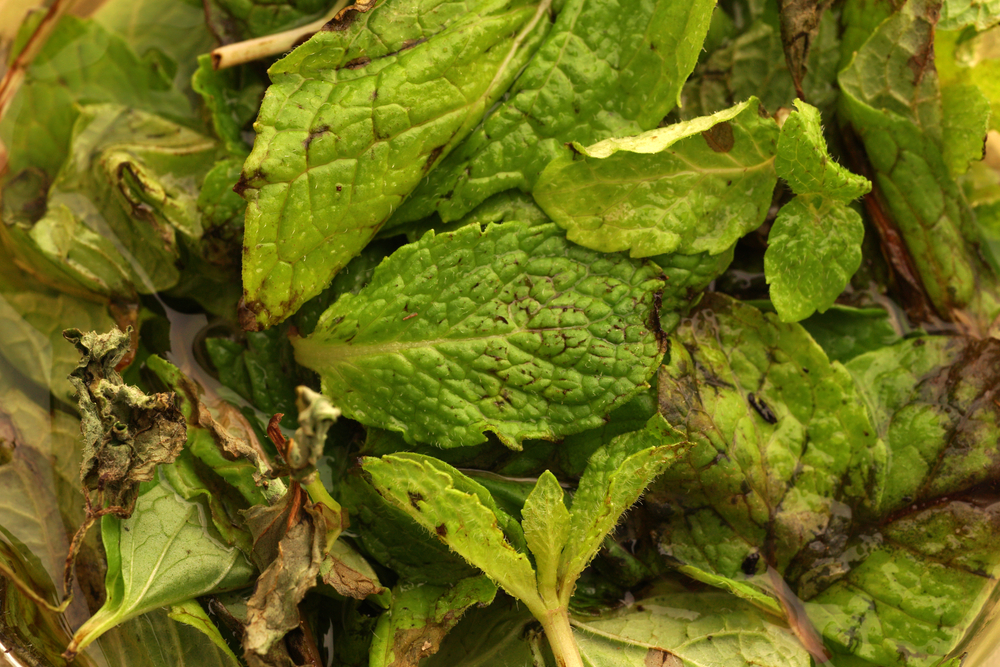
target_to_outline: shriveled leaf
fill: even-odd
[[[800,97],[804,96],[802,85],[807,69],[807,60],[812,42],[817,38],[823,13],[832,5],[832,0],[779,0],[781,36],[788,68]]]
[[[285,319],[323,288],[365,246],[421,179],[479,123],[485,113],[499,98],[537,48],[550,23],[543,19],[551,0],[481,0],[463,12],[434,12],[424,0],[405,0],[355,15],[318,34],[269,69],[272,80],[255,125],[258,134],[239,186],[248,202],[244,258],[244,328],[263,329]],[[406,20],[392,21],[389,15],[413,17]]]
[[[586,147],[574,143],[575,152],[556,159],[545,168],[533,193],[538,204],[556,223],[566,229],[569,240],[605,252],[628,250],[633,257],[645,257],[673,252],[721,254],[741,236],[760,225],[767,213],[776,181],[774,161],[778,130],[774,121],[759,115],[759,100],[753,99],[713,115],[650,131],[633,137],[611,139]]]
[[[365,558],[343,540],[337,540],[326,552],[320,567],[320,576],[323,582],[331,586],[341,595],[359,600],[384,593],[386,589],[382,586],[375,571]]]
[[[296,402],[297,406],[299,427],[296,431],[293,444],[289,449],[289,455],[286,462],[294,473],[315,472],[316,461],[323,455],[329,429],[341,417],[341,411],[331,403],[329,399],[305,386],[299,386],[297,390]]]
[[[497,591],[496,585],[485,576],[478,576],[462,579],[449,587],[436,586],[425,584],[397,586],[393,591],[392,603],[388,611],[380,617],[372,642],[369,667],[416,667],[425,658],[436,653],[441,642],[447,633],[458,623],[466,609],[474,605],[486,606],[492,602]]]
[[[772,302],[783,322],[794,322],[802,320],[816,312],[824,312],[832,306],[861,264],[862,258],[861,246],[865,229],[860,216],[854,209],[821,196],[811,195],[800,195],[781,208],[768,235],[768,248],[763,259]]]
[[[596,554],[605,538],[614,528],[625,511],[632,506],[650,483],[669,466],[677,463],[685,454],[687,444],[682,433],[673,428],[659,415],[654,415],[642,430],[620,435],[608,445],[592,455],[573,498],[568,533],[559,568],[560,577],[568,584],[574,581]],[[570,591],[564,591],[564,600],[568,601]]]
[[[81,477],[90,507],[97,511],[108,509],[123,517],[130,515],[137,496],[139,484],[153,479],[156,467],[162,463],[170,463],[178,456],[186,440],[186,424],[172,393],[147,395],[137,388],[124,383],[115,368],[130,348],[130,334],[116,329],[107,334],[86,333],[70,329],[63,333],[67,340],[75,345],[82,358],[70,377],[71,382],[77,390],[84,446]]]
[[[571,0],[563,4],[547,38],[518,79],[502,104],[422,183],[387,224],[391,227],[437,213],[443,222],[457,221],[491,196],[513,187],[530,193],[546,164],[561,155],[564,143],[573,141],[587,145],[615,136],[629,135],[655,128],[676,103],[680,89],[695,64],[709,25],[713,2],[668,0],[603,2],[599,0]]]
[[[433,534],[511,594],[532,607],[542,607],[536,591],[535,573],[528,558],[514,547],[498,524],[498,515],[505,514],[497,508],[483,503],[483,496],[489,496],[486,490],[476,494],[474,483],[456,470],[449,474],[443,470],[444,464],[424,456],[412,454],[365,459],[364,466],[379,493]],[[505,523],[509,524],[514,522],[508,517]]]
[[[654,291],[661,287],[655,267],[620,256],[604,255],[570,244],[554,225],[528,227],[513,222],[481,229],[473,225],[452,233],[426,237],[397,251],[377,269],[370,284],[356,296],[344,295],[324,314],[311,337],[293,340],[298,362],[321,373],[324,393],[350,417],[368,425],[402,432],[406,440],[450,447],[473,445],[485,441],[484,431],[494,431],[507,445],[518,449],[525,438],[552,439],[602,424],[602,416],[640,391],[657,365],[661,353],[653,318]]]
[[[181,499],[163,479],[143,484],[132,516],[127,520],[105,515],[100,526],[108,563],[106,582],[107,598],[103,606],[75,633],[66,655],[71,656],[111,628],[129,619],[160,607],[211,593],[244,587],[253,581],[257,572],[238,548],[225,546],[214,534],[200,504]]]

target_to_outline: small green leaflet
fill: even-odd
[[[632,135],[656,127],[677,101],[680,89],[694,66],[706,34],[714,2],[710,0],[618,0],[569,0],[561,6],[550,34],[509,91],[504,101],[414,192],[387,224],[390,228],[437,213],[444,222],[458,220],[493,195],[509,189],[530,192],[546,164],[561,154],[565,141],[591,144],[611,137]]]
[[[105,515],[102,521],[101,533],[108,560],[108,571],[106,577],[107,600],[101,609],[77,630],[66,653],[71,657],[109,629],[129,619],[157,608],[211,593],[244,587],[253,582],[258,573],[238,548],[225,546],[212,532],[199,503],[182,500],[162,479],[143,484],[133,515],[124,520]]]
[[[167,615],[173,621],[187,625],[199,631],[214,644],[225,657],[235,665],[239,665],[239,660],[225,641],[220,632],[212,620],[196,599],[191,599],[170,606]]]
[[[753,99],[714,114],[628,137],[609,139],[588,147],[573,143],[573,152],[553,160],[544,170],[533,193],[538,204],[557,224],[566,229],[569,240],[603,252],[628,250],[633,257],[646,257],[671,252],[720,254],[734,244],[739,237],[761,225],[769,208],[776,180],[774,160],[779,128],[773,120],[763,117],[758,99]]]
[[[399,249],[378,267],[370,283],[357,295],[345,294],[325,312],[311,337],[293,339],[297,362],[320,373],[324,393],[350,417],[368,425],[402,432],[408,442],[424,442],[445,447],[473,445],[485,441],[484,431],[494,431],[507,446],[518,448],[525,438],[553,439],[600,425],[606,413],[641,391],[659,363],[662,352],[655,327],[654,292],[662,287],[655,265],[615,255],[593,252],[568,242],[556,225],[528,226],[511,222],[480,229],[476,224],[442,235],[427,234],[418,242]]]
[[[775,166],[778,175],[786,181],[797,196],[780,210],[769,234],[764,263],[771,300],[783,322],[800,321],[816,311],[823,312],[831,306],[860,265],[864,228],[860,215],[846,205],[869,191],[871,186],[866,179],[852,174],[834,161],[827,151],[818,109],[796,99],[796,109],[785,121],[779,138]]]
[[[323,30],[270,69],[273,84],[267,91],[255,126],[257,137],[238,186],[248,203],[245,226],[243,328],[263,329],[284,320],[323,288],[368,243],[421,179],[479,123],[537,48],[550,24],[546,17],[551,0],[480,0],[462,12],[437,11],[427,0],[404,0],[376,7],[361,20]],[[413,16],[405,21],[380,20],[390,13]]]

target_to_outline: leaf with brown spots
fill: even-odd
[[[820,21],[824,12],[829,8],[833,0],[779,0],[780,12],[780,25],[783,46],[787,63],[800,99],[806,99],[801,85],[807,70],[807,60],[812,43],[819,33]]]

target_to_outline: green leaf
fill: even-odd
[[[775,147],[778,137],[777,124],[759,115],[759,101],[753,99],[717,114],[650,131],[637,136],[603,141],[589,147],[573,144],[578,157],[566,155],[551,162],[543,172],[533,193],[538,204],[554,221],[567,230],[568,239],[590,248],[607,252],[628,250],[633,257],[646,257],[670,252],[721,254],[741,236],[760,225],[767,213],[776,181],[774,166]]]
[[[960,322],[971,330],[986,331],[1000,311],[1000,284],[980,255],[979,234],[970,211],[950,173],[943,154],[941,95],[932,57],[934,25],[938,7],[933,3],[913,0],[878,26],[840,76],[842,91],[840,110],[859,136],[875,173],[875,184],[917,270],[922,287],[941,318]]]
[[[105,305],[52,291],[15,268],[8,254],[0,258],[0,353],[19,372],[42,387],[47,387],[61,400],[72,402],[74,390],[66,378],[76,366],[79,356],[62,338],[62,331],[69,322],[85,330],[109,330],[115,325]]]
[[[204,4],[205,17],[213,32],[225,42],[233,42],[271,34],[296,27],[321,18],[331,5],[329,0],[207,0]]]
[[[224,649],[206,634],[205,630],[172,618],[167,608],[154,610],[125,622],[100,637],[97,642],[97,647],[107,660],[108,664],[150,667],[237,667],[241,664],[234,657],[231,650]]]
[[[238,665],[239,661],[226,642],[219,630],[197,600],[191,599],[170,606],[167,615],[170,619],[196,629],[209,639],[233,665]]]
[[[662,297],[659,312],[661,331],[668,333],[674,329],[688,310],[700,297],[701,292],[728,268],[733,260],[735,245],[717,255],[713,255],[708,252],[687,255],[678,253],[652,256],[650,260],[657,264],[663,271],[666,282]]]
[[[522,511],[522,526],[527,546],[534,558],[539,591],[543,594],[557,591],[560,561],[569,537],[571,520],[570,513],[565,504],[563,489],[554,475],[548,469],[540,477],[525,502]]]
[[[645,598],[626,608],[599,617],[575,622],[575,635],[583,656],[595,665],[620,665],[624,667],[672,666],[697,667],[704,665],[759,665],[763,667],[808,667],[813,664],[809,655],[788,628],[777,624],[746,603],[720,592],[689,593],[681,589],[664,595]]]
[[[685,564],[741,581],[745,563],[755,564],[761,555],[781,574],[805,546],[838,531],[847,517],[871,515],[877,508],[886,473],[887,452],[867,414],[863,400],[843,365],[831,361],[800,326],[780,323],[777,318],[719,295],[707,295],[671,338],[671,357],[659,376],[659,409],[668,422],[680,429],[693,444],[687,455],[664,473],[647,496],[647,503],[670,503],[678,509],[662,528],[659,552]]]
[[[237,589],[251,583],[257,572],[238,549],[224,546],[213,534],[199,504],[183,500],[161,479],[143,486],[130,519],[120,519],[105,515],[102,521],[102,537],[108,560],[108,570],[106,578],[107,600],[98,612],[77,630],[67,652],[70,656],[88,645],[109,629],[129,619],[160,607],[214,592]]]
[[[1000,359],[1000,345],[996,339],[975,340],[936,336],[900,341],[894,345],[856,357],[847,364],[872,415],[875,426],[891,451],[892,473],[886,479],[880,508],[882,515],[970,488],[1000,475],[1000,462],[993,445],[1000,437],[1000,407],[987,398],[995,385]]]
[[[466,609],[474,605],[486,606],[492,602],[497,591],[496,585],[483,575],[463,579],[448,587],[425,584],[398,586],[393,590],[392,603],[388,611],[380,617],[371,643],[369,667],[415,667],[423,659],[437,652],[438,646],[447,633],[458,623]]]
[[[943,30],[955,30],[971,26],[980,31],[984,30],[1000,22],[1000,3],[996,0],[945,0],[941,6],[941,15],[937,25]]]
[[[935,62],[943,92],[954,86],[961,87],[970,85],[978,87],[990,102],[992,111],[989,121],[990,128],[1000,131],[1000,59],[997,55],[995,45],[1000,37],[1000,28],[996,27],[977,34],[970,35],[968,31],[942,29],[939,21],[934,40]]]
[[[985,138],[988,130],[991,113],[990,101],[977,86],[973,85],[942,86],[942,138],[943,158],[952,177],[958,177],[967,172],[971,162],[983,159]]]
[[[553,439],[602,424],[602,416],[640,391],[660,360],[661,351],[651,319],[654,291],[660,287],[654,267],[619,256],[598,254],[568,243],[555,225],[527,227],[513,222],[480,229],[475,225],[402,247],[377,268],[371,283],[356,296],[344,294],[322,317],[312,337],[293,340],[297,362],[320,373],[324,392],[352,418],[368,425],[402,432],[408,442],[426,442],[445,447],[474,445],[485,440],[484,430],[495,432],[506,445],[517,449],[525,438]]]
[[[568,602],[573,583],[596,554],[605,538],[612,531],[624,512],[633,505],[651,482],[670,465],[675,463],[687,452],[683,434],[671,427],[660,415],[654,415],[643,430],[620,435],[608,445],[593,454],[574,494],[566,543],[559,566],[560,581],[569,588],[561,591],[564,603]]]
[[[829,154],[823,134],[820,113],[816,108],[800,100],[795,100],[795,110],[788,117],[782,126],[777,145],[777,153],[774,164],[777,175],[787,182],[796,195],[818,195],[840,203],[849,203],[870,191],[872,185],[863,177],[853,174],[835,161]]]
[[[502,520],[507,528],[518,525],[494,505],[487,491],[457,471],[436,460],[420,455],[388,455],[380,459],[366,458],[363,465],[379,494],[404,511],[420,525],[443,541],[466,560],[477,567],[509,593],[533,608],[541,608],[542,604],[536,591],[536,576],[528,557],[518,550],[498,524]]]
[[[402,223],[383,231],[384,235],[404,233],[410,242],[415,242],[430,230],[440,233],[455,231],[467,225],[476,224],[483,226],[492,223],[518,221],[530,224],[542,224],[551,222],[547,215],[537,205],[531,195],[516,189],[503,191],[487,198],[480,204],[459,219],[444,223],[440,215],[434,214],[412,223]],[[437,169],[431,174],[438,174]]]
[[[423,667],[490,667],[533,666],[542,664],[540,645],[542,641],[540,633],[532,627],[533,620],[529,612],[515,600],[508,598],[501,598],[488,607],[470,609],[459,623],[444,639],[438,652],[421,663]]]
[[[854,209],[821,196],[799,195],[780,209],[768,236],[768,247],[764,257],[765,275],[770,288],[771,299],[782,322],[797,322],[817,312],[822,313],[832,306],[861,264],[862,258],[861,246],[865,230],[861,217]]]
[[[563,4],[547,39],[514,84],[508,96],[477,130],[422,183],[386,226],[392,227],[436,213],[445,223],[460,219],[492,195],[514,187],[529,193],[547,163],[561,155],[564,142],[590,144],[615,136],[629,135],[655,128],[678,100],[680,89],[694,66],[709,24],[713,3],[709,1],[684,2],[675,0],[604,2],[597,0],[570,0]]]
[[[900,336],[893,324],[893,315],[881,308],[853,308],[835,304],[823,314],[815,314],[800,323],[823,349],[831,361],[847,362],[861,354],[891,345],[899,341]]]
[[[285,319],[323,288],[370,240],[421,179],[475,127],[531,57],[550,23],[543,19],[551,0],[482,0],[463,13],[429,11],[424,0],[405,0],[364,13],[342,30],[321,31],[270,69],[273,84],[268,90],[255,126],[258,134],[239,186],[248,202],[244,259],[244,328],[265,328]],[[386,20],[389,12],[414,17],[405,21]]]
[[[39,169],[51,179],[68,154],[70,135],[78,113],[76,104],[116,103],[162,115],[173,120],[190,120],[194,116],[191,105],[182,92],[171,88],[171,80],[156,62],[140,60],[121,37],[108,31],[95,21],[86,21],[65,14],[28,69],[23,85],[0,121],[0,137],[9,151],[8,173],[13,177],[26,168]]]
[[[192,87],[202,98],[210,114],[216,135],[224,144],[230,154],[242,157],[248,154],[250,148],[244,134],[251,128],[267,84],[256,70],[246,66],[215,70],[209,55],[200,55],[198,59],[198,67],[191,80]]]

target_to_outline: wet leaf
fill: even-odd
[[[640,391],[658,362],[661,351],[650,319],[654,292],[660,286],[654,267],[619,256],[598,254],[569,244],[554,225],[528,227],[513,222],[480,229],[476,225],[404,246],[379,266],[370,283],[357,296],[344,295],[324,314],[311,337],[293,340],[297,362],[320,373],[324,392],[348,416],[368,425],[402,432],[408,442],[426,442],[445,447],[470,446],[487,440],[483,431],[492,431],[514,449],[526,438],[554,438],[601,424],[603,414]]]

